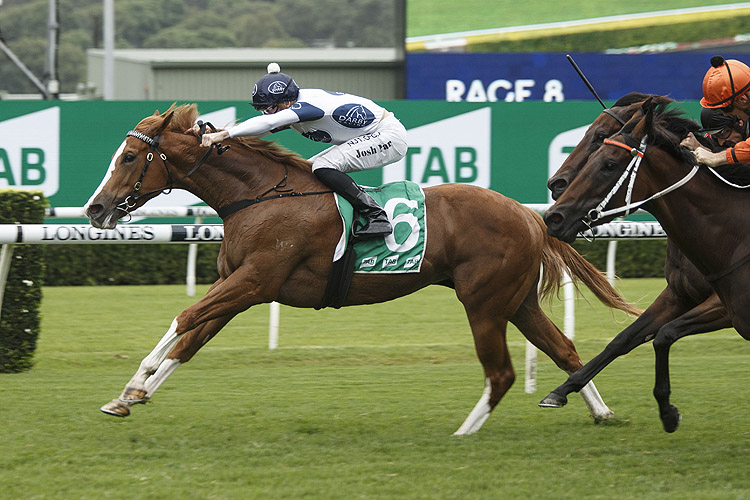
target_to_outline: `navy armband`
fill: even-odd
[[[298,102],[293,105],[290,109],[297,114],[300,122],[313,121],[321,118],[326,114],[323,110],[317,107],[305,102]]]

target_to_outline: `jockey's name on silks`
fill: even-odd
[[[377,188],[364,188],[386,211],[393,227],[393,233],[384,237],[377,237],[360,240],[355,243],[355,273],[416,273],[420,271],[426,243],[426,216],[424,192],[418,184],[408,181],[400,181],[383,185]],[[336,199],[342,219],[343,231],[333,261],[337,260],[343,255],[352,226],[353,207],[337,194]]]

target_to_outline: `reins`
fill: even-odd
[[[238,211],[258,203],[275,199],[291,197],[307,196],[334,193],[332,190],[309,192],[297,192],[290,188],[286,189],[288,178],[288,165],[284,164],[284,175],[281,181],[256,197],[251,199],[245,199],[234,202],[218,209],[217,213],[222,219]],[[277,195],[265,196],[272,192],[277,192]]]

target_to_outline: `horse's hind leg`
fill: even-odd
[[[477,432],[489,417],[491,412],[514,382],[515,377],[505,339],[507,322],[492,319],[489,315],[470,314],[467,307],[467,312],[475,342],[476,351],[485,371],[485,388],[478,402],[454,435],[465,435]]]
[[[536,288],[533,288],[517,311],[510,320],[521,332],[527,339],[555,362],[557,366],[569,374],[574,373],[582,367],[582,363],[573,343],[559,329],[542,310],[539,304]],[[593,381],[589,381],[586,385],[581,388],[580,393],[586,404],[592,417],[597,421],[605,420],[613,416],[613,412],[608,408],[597,391]]]

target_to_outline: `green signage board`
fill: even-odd
[[[547,180],[581,138],[586,128],[601,113],[601,106],[595,101],[538,102],[449,103],[442,101],[383,101],[382,105],[397,115],[409,132],[409,149],[405,159],[381,169],[355,174],[356,181],[366,185],[375,185],[396,180],[409,179],[426,186],[449,182],[472,183],[495,190],[524,203],[548,203]],[[82,206],[94,192],[105,174],[112,156],[129,131],[144,117],[168,108],[172,102],[142,101],[92,101],[72,102],[50,101],[0,101],[0,189],[10,188],[42,190],[49,199],[52,206]],[[221,127],[252,117],[257,113],[245,102],[207,101],[197,103],[203,119]],[[305,157],[309,157],[324,149],[327,145],[313,142],[290,130],[268,136]],[[153,200],[148,204],[181,205],[197,203],[183,194]],[[696,118],[700,109],[698,102],[685,102],[680,105]]]

